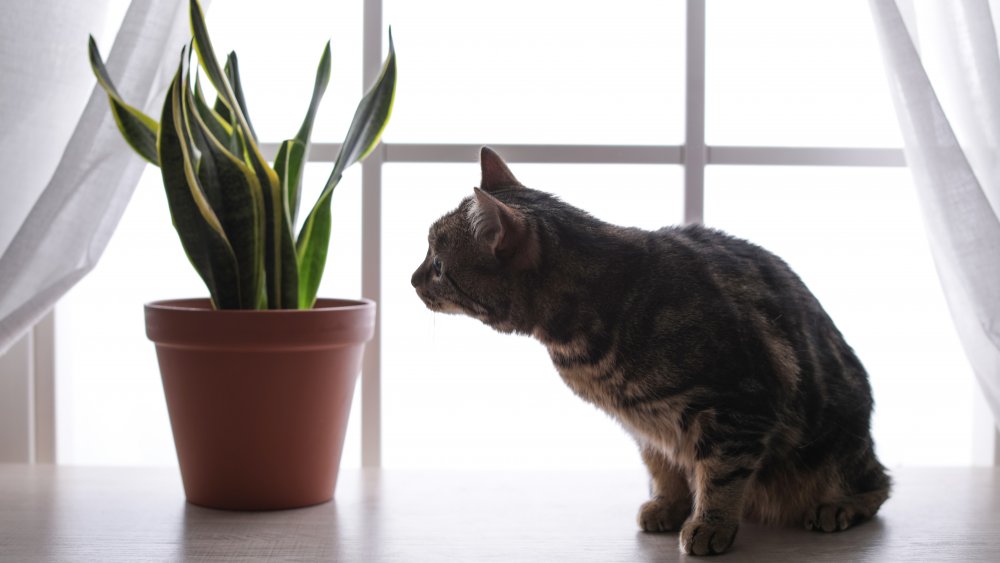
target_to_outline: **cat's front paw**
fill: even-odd
[[[694,519],[687,522],[682,528],[680,534],[680,548],[684,553],[692,555],[709,555],[720,554],[728,550],[734,541],[738,528],[738,521],[708,522]]]
[[[637,519],[639,525],[644,532],[666,532],[679,530],[691,511],[691,505],[690,500],[670,501],[662,497],[655,497],[641,505]]]

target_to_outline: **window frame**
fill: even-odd
[[[710,165],[879,166],[906,166],[902,149],[864,148],[707,146],[705,140],[705,65],[706,19],[705,0],[686,0],[685,140],[683,145],[624,145],[506,144],[490,145],[512,163],[670,164],[683,166],[684,176],[684,223],[700,223],[704,216],[705,168]],[[381,219],[382,165],[386,163],[464,163],[476,161],[479,146],[468,144],[432,144],[383,142],[362,165],[362,296],[381,303]],[[361,417],[362,467],[380,467],[382,462],[381,439],[381,321],[378,317],[374,337],[366,347],[361,388]],[[366,0],[363,16],[363,35],[364,83],[371,83],[377,75],[382,54],[382,0]],[[336,153],[337,144],[315,144],[310,160],[329,162]],[[277,151],[277,144],[265,144],[266,150]]]
[[[680,165],[683,169],[684,222],[701,223],[705,212],[705,168],[712,165],[845,166],[856,167],[906,167],[902,148],[710,146],[705,143],[705,84],[706,0],[686,0],[685,79],[685,137],[682,145],[628,145],[492,144],[511,163],[567,164],[571,163]],[[0,396],[0,412],[17,413],[13,433],[19,433],[19,447],[5,451],[0,442],[0,461],[56,462],[55,447],[54,331],[51,312],[7,357],[0,357],[0,365],[13,372],[12,378],[27,394]],[[362,201],[361,254],[362,296],[381,303],[382,166],[388,163],[475,163],[479,144],[434,144],[382,142],[361,165]],[[375,334],[366,347],[361,382],[361,467],[382,466],[381,341],[381,312],[377,312]],[[363,0],[363,80],[366,85],[374,82],[380,70],[384,47],[383,0]],[[1000,465],[1000,438],[984,400],[977,398],[974,434],[975,464]],[[313,143],[308,161],[332,163],[340,146],[334,143]],[[262,151],[273,158],[280,144],[264,141]]]

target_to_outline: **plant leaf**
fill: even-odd
[[[183,97],[182,82],[185,72],[186,52],[182,51],[180,67],[172,82],[163,111],[158,139],[158,146],[162,161],[161,172],[172,218],[187,256],[207,286],[214,306],[221,309],[238,308],[241,302],[237,260],[218,219],[208,203],[196,172],[196,149],[193,145],[183,117],[182,103]]]
[[[239,275],[240,309],[256,309],[264,276],[263,253],[263,197],[257,176],[240,158],[230,152],[212,130],[211,122],[221,130],[222,125],[204,103],[199,104],[189,87],[190,73],[185,78],[181,89],[185,95],[181,106],[186,128],[190,131],[194,144],[201,153],[198,170],[198,176],[207,198],[215,211],[236,259]],[[209,112],[209,123],[204,120],[205,111]]]
[[[246,148],[235,117],[222,100],[221,96],[217,96],[216,101],[213,107],[213,111],[223,122],[227,124],[227,128],[231,132],[228,139],[227,145],[233,154],[244,155]]]
[[[328,249],[331,217],[330,204],[332,193],[339,182],[345,169],[366,157],[376,146],[391,115],[396,83],[396,58],[390,28],[389,37],[389,49],[379,77],[360,102],[339,153],[332,172],[321,194],[300,230],[296,244],[299,267],[299,308],[309,308],[314,304],[320,281],[324,270]]]
[[[194,85],[194,93],[193,95],[194,105],[202,121],[215,139],[225,146],[230,153],[235,154],[243,154],[234,147],[232,141],[235,137],[232,125],[220,115],[210,108],[204,98],[204,95],[200,85],[200,80],[196,77]]]
[[[379,77],[360,102],[336,160],[328,185],[332,182],[335,186],[345,169],[366,157],[377,145],[391,115],[396,85],[396,57],[390,28],[389,33],[389,49]]]
[[[90,35],[89,42],[89,55],[91,67],[99,83],[107,94],[114,119],[123,137],[136,153],[149,162],[155,165],[159,166],[159,157],[157,153],[157,139],[159,124],[153,119],[134,107],[124,102],[118,93],[103,62],[94,38]]]
[[[314,88],[309,106],[305,117],[299,131],[294,138],[308,147],[312,128],[319,105],[328,85],[331,73],[331,55],[330,42],[328,41],[325,46],[318,66],[314,84]]]
[[[247,119],[241,110],[229,81],[224,75],[216,57],[208,33],[203,12],[198,0],[190,0],[190,16],[195,48],[200,62],[212,84],[219,93],[220,99],[235,117],[238,132],[242,134],[246,149],[245,158],[260,181],[264,203],[265,246],[264,251],[265,277],[268,309],[295,308],[298,294],[298,271],[294,240],[287,215],[283,210],[280,180],[274,170],[268,166],[254,138]]]
[[[264,163],[263,158],[256,143],[256,139],[247,117],[243,111],[228,77],[218,62],[207,29],[202,8],[198,0],[190,0],[190,17],[195,49],[201,66],[204,70],[209,80],[219,94],[214,108],[223,120],[229,121],[234,129],[238,129],[242,133],[246,151]]]
[[[225,122],[229,124],[231,128],[236,128],[236,122],[235,118],[223,100],[221,96],[217,96],[214,104],[213,109]]]
[[[304,165],[308,158],[311,132],[317,111],[330,79],[331,61],[330,41],[325,46],[317,70],[311,100],[302,124],[295,138],[284,142],[280,148],[275,161],[275,168],[281,180],[285,204],[291,226],[298,222],[298,212],[301,200],[301,189]]]
[[[269,176],[265,188],[264,198],[265,208],[265,248],[264,257],[267,276],[267,290],[268,308],[274,309],[297,308],[298,288],[298,269],[295,245],[288,216],[282,203],[283,197],[276,173],[268,167],[264,172],[258,171],[258,178],[263,172]]]
[[[285,210],[281,181],[274,169],[270,167],[262,157],[257,144],[251,139],[244,139],[247,148],[246,157],[261,185],[264,208],[264,233],[265,241],[264,254],[267,306],[272,309],[295,308],[298,294],[298,269],[294,241],[288,215]]]
[[[264,256],[267,302],[267,307],[273,309],[296,308],[298,290],[298,269],[294,241],[288,215],[285,210],[281,181],[275,171],[264,160],[260,153],[258,145],[250,139],[243,139],[247,147],[246,157],[261,184],[264,207],[264,233],[265,239]]]
[[[303,166],[305,159],[306,146],[296,139],[290,139],[283,142],[275,159],[274,167],[280,179],[284,205],[289,218],[289,224],[294,225],[297,220],[297,212],[301,197],[301,189]]]
[[[258,138],[250,120],[244,96],[239,72],[237,56],[235,51],[231,51],[228,56],[224,71],[229,82],[232,88],[235,99],[246,121],[252,139],[257,142]]]
[[[320,197],[307,219],[300,232],[296,247],[298,253],[299,277],[298,308],[303,309],[312,308],[315,302],[327,258],[331,228],[331,209],[330,202],[332,195],[332,191],[326,191]]]
[[[190,0],[190,21],[195,49],[201,66],[206,72],[207,77],[219,94],[216,107],[221,103],[226,109],[237,117],[236,121],[239,122],[241,117],[240,112],[233,110],[236,105],[235,96],[222,68],[219,64],[214,52],[205,21],[204,13],[198,0]],[[218,111],[224,118],[231,117]]]

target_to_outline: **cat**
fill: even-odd
[[[428,253],[410,279],[418,295],[431,311],[469,315],[499,331],[531,335],[545,345],[558,373],[574,393],[610,414],[635,438],[651,477],[651,499],[639,508],[638,524],[646,532],[678,531],[681,551],[695,555],[718,554],[730,549],[742,518],[827,532],[842,530],[874,516],[890,493],[890,478],[876,456],[869,426],[873,401],[866,371],[818,301],[783,260],[754,244],[697,224],[650,231],[609,225],[549,194],[522,186],[498,154],[485,146],[480,153],[481,182],[472,195],[430,226]]]

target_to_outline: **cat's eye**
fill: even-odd
[[[443,265],[441,259],[436,255],[432,260],[431,266],[436,276],[442,275],[442,271]]]

